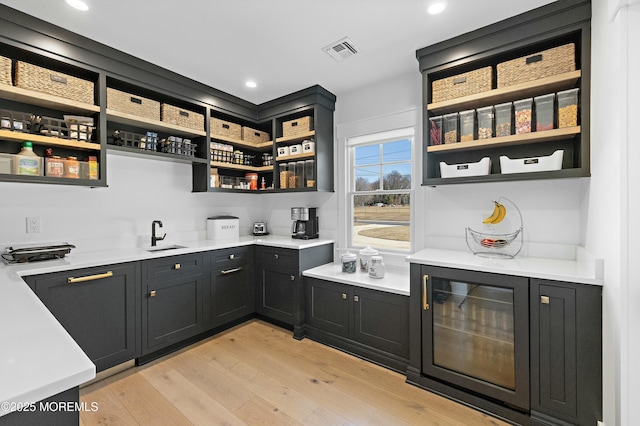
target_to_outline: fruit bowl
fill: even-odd
[[[492,228],[503,220],[507,213],[507,208],[499,202],[503,200],[510,202],[518,216],[520,226],[515,231],[506,233],[492,232],[480,232],[475,230],[470,227],[465,228],[466,242],[468,247],[476,256],[485,257],[492,257],[513,258],[521,251],[523,244],[523,225],[522,216],[517,206],[511,201],[501,196],[498,201],[494,201],[495,207],[494,212],[488,217],[484,219],[483,224]],[[514,241],[520,242],[512,245]]]

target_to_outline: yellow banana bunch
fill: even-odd
[[[506,215],[506,210],[505,206],[498,202],[494,200],[494,204],[495,204],[493,213],[482,222],[485,224],[495,224],[499,223],[503,220]]]

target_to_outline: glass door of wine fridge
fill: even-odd
[[[529,410],[529,365],[528,282],[526,278],[425,266],[423,270],[422,306],[423,373],[454,385],[524,410]]]

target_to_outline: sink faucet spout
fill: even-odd
[[[155,246],[157,245],[157,241],[161,241],[162,240],[166,237],[166,233],[161,237],[157,237],[156,234],[156,224],[161,228],[164,226],[160,220],[154,220],[152,223],[152,231],[151,242],[151,246]]]

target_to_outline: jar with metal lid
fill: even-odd
[[[342,271],[342,272],[351,273],[355,273],[356,271],[356,262],[357,256],[353,253],[347,252],[341,255]]]
[[[80,164],[77,158],[78,157],[70,156],[65,159],[65,171],[64,178],[71,178],[78,179],[80,176]]]
[[[51,156],[45,158],[45,165],[46,163],[45,172],[45,176],[58,177],[64,177],[65,171],[65,161],[59,156]]]

